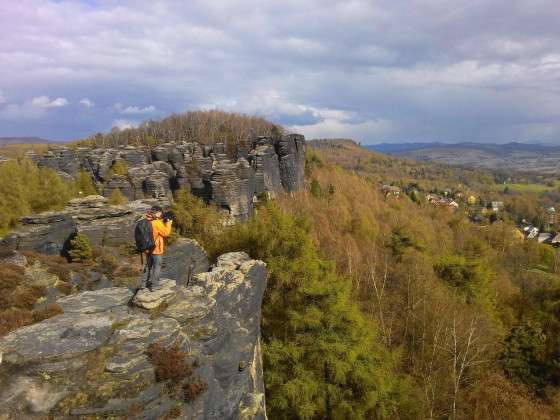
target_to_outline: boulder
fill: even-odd
[[[208,271],[209,267],[208,258],[204,249],[200,246],[196,240],[185,238],[178,238],[176,242],[169,246],[163,256],[163,262],[162,277],[175,279],[179,286],[184,286],[189,284],[193,276],[202,272]]]
[[[117,306],[125,305],[129,302],[133,295],[131,291],[125,288],[112,287],[94,291],[86,291],[76,295],[71,295],[60,299],[56,302],[61,306],[65,313],[77,313],[90,314],[107,311]]]
[[[53,317],[39,323],[19,329],[0,339],[0,350],[3,354],[3,360],[8,363],[17,364],[35,363],[44,362],[54,358],[74,357],[97,348],[104,344],[109,339],[113,332],[111,327],[113,320],[109,313],[89,314],[77,314],[70,313]]]
[[[176,282],[173,280],[162,278],[160,280],[160,285],[152,291],[146,288],[139,290],[134,297],[133,301],[134,305],[144,309],[154,309],[159,307],[164,303],[175,297],[177,289],[176,288]]]
[[[71,215],[61,212],[47,212],[39,215],[28,216],[21,218],[22,227],[6,236],[0,240],[0,244],[7,247],[19,250],[30,250],[50,255],[59,255],[68,245],[69,238],[73,236],[76,231],[77,227]]]

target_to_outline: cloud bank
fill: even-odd
[[[117,126],[133,125],[146,118],[156,118],[190,109],[215,108],[263,115],[310,137],[352,137],[366,143],[405,141],[539,141],[560,144],[560,9],[556,0],[454,0],[411,0],[406,2],[362,0],[253,1],[243,0],[188,1],[107,0],[69,1],[25,0],[0,3],[0,126],[0,135],[37,135],[58,139],[72,139]]]

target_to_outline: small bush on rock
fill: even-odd
[[[192,402],[201,394],[207,389],[207,384],[199,378],[190,381],[183,385],[184,399],[187,402]]]
[[[111,193],[108,199],[108,203],[112,205],[120,205],[124,204],[128,202],[128,200],[120,190],[121,189],[115,188]]]
[[[186,359],[187,355],[186,353],[181,351],[176,344],[169,347],[166,347],[160,343],[155,343],[150,345],[147,351],[148,356],[155,367],[156,380],[159,382],[169,380],[175,383],[179,383],[192,374],[193,368],[192,364],[188,363]]]
[[[194,370],[197,366],[197,362],[190,362],[187,360],[188,354],[180,350],[177,344],[167,347],[158,342],[149,346],[147,353],[155,369],[156,380],[159,382],[168,381],[172,384],[181,386],[175,390],[182,390],[183,399],[187,402],[193,401],[207,389],[207,385],[200,377],[192,378]]]
[[[32,324],[62,313],[62,309],[57,305],[50,305],[42,309],[33,309],[39,299],[47,295],[48,289],[43,286],[29,284],[25,276],[25,272],[24,268],[13,264],[2,264],[0,267],[0,336],[1,336],[21,327]]]
[[[69,252],[69,255],[72,261],[77,261],[83,263],[92,260],[92,249],[88,239],[85,235],[78,233],[70,242],[71,248]]]
[[[44,308],[33,311],[33,318],[34,322],[39,322],[57,315],[64,313],[63,309],[57,304],[50,304]]]
[[[91,177],[89,173],[82,170],[77,173],[74,184],[75,184],[76,193],[81,196],[96,195],[97,193],[96,189],[94,185]]]
[[[114,175],[119,175],[126,176],[128,173],[128,167],[126,163],[122,160],[115,160],[111,167],[109,171],[109,174],[111,177],[114,173]]]
[[[180,191],[176,193],[173,209],[175,217],[175,223],[174,225],[179,233],[185,236],[191,237],[203,243],[216,235],[217,232],[221,230],[222,226],[221,217],[215,206],[205,204],[201,199],[185,191]]]

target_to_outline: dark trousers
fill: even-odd
[[[142,287],[147,287],[151,289],[156,288],[159,286],[161,271],[162,259],[162,255],[158,255],[148,254],[147,259],[142,278]]]

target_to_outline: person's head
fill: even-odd
[[[153,206],[151,209],[151,213],[153,217],[157,219],[161,219],[163,216],[163,211],[162,207],[158,206]]]

